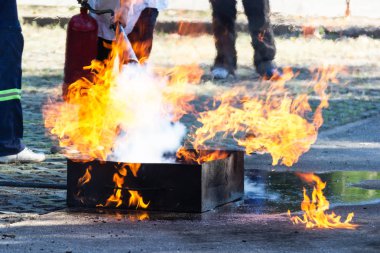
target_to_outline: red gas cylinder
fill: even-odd
[[[79,14],[72,17],[68,25],[67,32],[66,51],[64,73],[64,81],[62,89],[63,91],[63,97],[65,98],[67,94],[68,88],[72,83],[83,77],[87,78],[91,78],[91,74],[89,70],[84,70],[82,67],[89,66],[92,60],[96,58],[97,54],[98,26],[96,20],[89,15],[87,8],[82,7]]]

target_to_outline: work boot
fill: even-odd
[[[256,65],[256,70],[258,74],[262,77],[267,79],[278,78],[282,76],[282,74],[273,61],[265,61]]]
[[[31,150],[27,148],[23,148],[25,149],[23,150],[17,154],[5,156],[1,156],[0,159],[0,163],[17,163],[15,162],[24,163],[36,163],[44,161],[46,159],[44,154],[42,153],[36,153]]]

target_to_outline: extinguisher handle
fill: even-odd
[[[97,10],[93,8],[88,4],[88,0],[78,0],[78,2],[81,6],[82,7],[87,9],[92,13],[99,15],[107,14],[111,14],[111,16],[114,16],[115,13],[114,10],[110,9],[102,10]]]

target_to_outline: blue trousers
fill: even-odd
[[[23,132],[23,118],[21,104],[21,84],[22,72],[21,65],[24,42],[20,27],[0,27],[0,156],[16,154],[23,150],[26,147],[22,144]]]

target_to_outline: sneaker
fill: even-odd
[[[262,77],[267,79],[278,78],[282,76],[282,74],[273,61],[264,61],[266,62],[262,62],[256,65],[256,70],[258,74]]]
[[[17,162],[22,163],[35,163],[44,161],[46,159],[44,154],[42,153],[36,153],[31,150],[27,148],[25,148],[25,149],[18,153],[19,154],[5,156],[1,156],[0,159],[0,163],[13,163]]]
[[[214,67],[216,68],[212,69],[211,74],[214,80],[215,79],[226,79],[229,75],[230,74],[228,70],[222,67]]]

